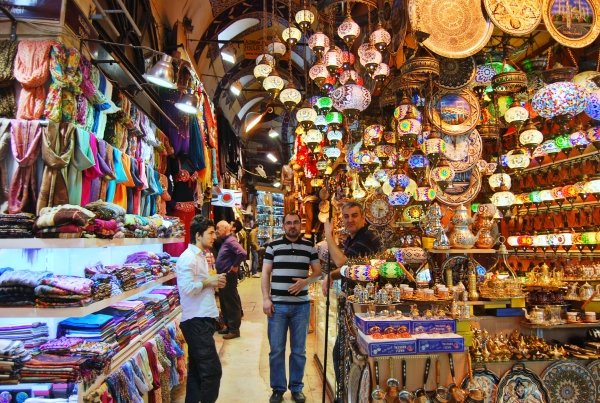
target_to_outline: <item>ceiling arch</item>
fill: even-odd
[[[238,112],[236,116],[239,120],[243,120],[242,119],[247,112],[255,105],[259,102],[265,99],[265,95],[257,95],[246,102]]]
[[[230,40],[234,38],[243,32],[255,26],[260,24],[260,20],[249,16],[235,21],[224,29],[218,34],[218,40]],[[218,43],[220,49],[224,45],[223,43]]]

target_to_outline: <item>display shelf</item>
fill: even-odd
[[[536,329],[565,329],[570,328],[574,329],[583,328],[589,328],[600,327],[600,321],[592,323],[581,322],[579,323],[568,323],[560,325],[539,325],[533,324],[529,322],[521,321],[520,325],[527,328]]]
[[[474,249],[449,249],[445,250],[433,249],[425,249],[428,253],[441,254],[447,253],[456,254],[493,254],[497,253],[497,249],[478,249],[472,248]]]
[[[541,164],[537,166],[525,168],[521,174],[529,172],[546,168],[547,169],[553,166],[558,165],[564,165],[567,163],[572,163],[581,159],[591,157],[598,153],[597,149],[587,153],[581,154],[550,162],[551,163]],[[515,172],[510,172],[509,175],[515,175]]]
[[[587,249],[583,251],[579,251],[578,249],[572,249],[568,251],[562,250],[558,250],[555,252],[550,249],[547,249],[546,252],[541,251],[532,252],[534,251],[527,251],[523,252],[518,250],[517,251],[513,250],[509,250],[508,256],[521,256],[525,257],[542,256],[563,254],[566,255],[584,255],[595,256],[600,255],[600,250],[597,249],[592,252]]]
[[[139,245],[166,244],[186,242],[184,237],[178,238],[116,238],[110,239],[88,238],[66,239],[21,238],[13,239],[2,239],[0,242],[0,249],[37,249],[60,248],[81,248],[104,247],[129,246]]]
[[[591,201],[587,201],[575,202],[572,204],[565,200],[562,206],[555,204],[548,206],[541,204],[539,208],[539,213],[542,214],[549,210],[551,211],[556,210],[563,211],[567,211],[592,205],[596,205],[600,203],[600,201],[595,200]],[[538,214],[538,208],[532,204],[530,207],[528,213],[526,208],[519,208],[516,215],[534,215]]]
[[[575,282],[590,281],[594,282],[596,281],[600,281],[600,277],[595,277],[593,278],[563,278],[563,280],[561,281],[568,282]]]
[[[1,309],[1,316],[6,318],[10,317],[14,318],[37,317],[82,317],[103,309],[111,305],[159,285],[176,277],[176,273],[173,272],[157,279],[146,283],[141,286],[131,290],[126,291],[118,295],[93,303],[87,306],[81,307],[49,308],[23,307],[6,307]]]

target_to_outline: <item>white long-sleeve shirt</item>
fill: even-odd
[[[215,318],[219,316],[219,312],[216,303],[213,287],[203,287],[202,280],[209,277],[208,265],[203,251],[194,245],[190,244],[186,250],[182,253],[177,262],[177,281],[182,309],[182,313],[181,322],[196,317]]]

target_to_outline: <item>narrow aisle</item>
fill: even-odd
[[[239,291],[243,306],[244,314],[240,331],[242,337],[230,340],[223,340],[222,336],[215,333],[215,339],[223,367],[223,374],[218,402],[231,403],[255,403],[268,402],[272,392],[269,383],[269,346],[267,332],[267,319],[262,310],[262,296],[260,282],[260,278],[248,278],[238,285]],[[307,345],[307,359],[304,380],[305,385],[303,391],[307,398],[306,403],[322,403],[322,384],[313,358],[315,351],[315,332],[308,334]],[[172,389],[172,403],[183,403],[185,398],[185,384]],[[290,391],[284,393],[284,402],[293,402]],[[286,355],[286,369],[289,353],[289,340]]]

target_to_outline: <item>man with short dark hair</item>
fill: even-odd
[[[269,403],[279,403],[283,401],[283,394],[289,388],[296,403],[304,403],[306,398],[302,391],[306,357],[306,345],[310,316],[310,303],[308,295],[308,286],[319,279],[321,274],[321,265],[315,248],[308,240],[301,238],[300,230],[301,220],[297,213],[289,213],[284,216],[284,237],[271,242],[267,247],[263,261],[261,283],[263,298],[263,311],[268,317],[268,335],[270,347],[269,359],[270,369],[270,385],[273,390]],[[289,384],[286,384],[285,353],[288,328],[290,335]],[[309,268],[313,269],[309,277]]]
[[[213,246],[216,237],[214,222],[197,214],[190,224],[190,238],[192,242],[179,258],[177,262],[177,285],[179,290],[182,313],[180,327],[188,345],[189,359],[185,403],[215,403],[218,397],[222,372],[220,360],[217,353],[213,336],[215,329],[215,320],[219,315],[214,294],[214,288],[220,288],[225,286],[225,274],[209,275],[209,266],[206,260],[205,251]]]

